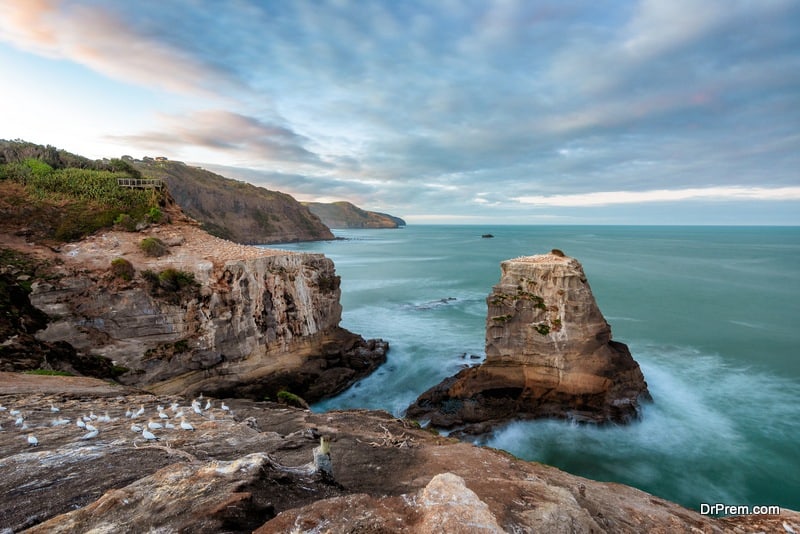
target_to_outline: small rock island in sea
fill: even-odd
[[[611,328],[598,308],[581,264],[557,250],[547,254],[515,258],[501,262],[501,279],[487,298],[488,311],[486,323],[486,359],[481,365],[465,369],[422,394],[407,410],[407,417],[429,421],[432,426],[459,430],[469,434],[480,434],[491,430],[494,425],[516,419],[561,418],[593,423],[613,422],[622,423],[638,418],[641,399],[651,399],[642,372],[625,344],[611,340]]]

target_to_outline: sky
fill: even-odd
[[[800,0],[435,0],[136,0],[0,0],[0,137],[53,145],[91,158],[165,156],[309,201],[350,201],[363,208],[399,216],[411,224],[800,224]]]

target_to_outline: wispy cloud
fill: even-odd
[[[659,202],[673,202],[702,200],[707,201],[743,201],[747,200],[790,201],[800,201],[800,187],[761,188],[757,187],[708,187],[670,190],[628,191],[614,191],[559,195],[541,196],[526,196],[514,198],[520,203],[540,206],[563,207],[586,207],[607,206],[621,204],[639,204]]]

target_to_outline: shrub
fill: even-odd
[[[120,226],[128,231],[135,231],[136,227],[136,222],[129,214],[125,213],[121,213],[114,219],[114,224]]]
[[[146,218],[149,222],[156,223],[160,222],[163,218],[163,214],[159,208],[155,206],[151,207],[146,216]]]
[[[560,257],[566,257],[565,253],[559,249],[555,249],[555,248],[551,250],[551,254]]]
[[[153,257],[159,257],[168,254],[168,247],[160,239],[153,237],[146,237],[140,243],[140,249],[147,255]]]
[[[132,280],[135,274],[135,270],[132,264],[127,260],[123,258],[115,258],[111,263],[111,271],[114,276],[123,280],[128,281]]]
[[[158,274],[159,284],[161,288],[167,291],[177,292],[185,288],[197,285],[193,273],[177,270],[172,268],[168,268]]]
[[[293,406],[301,408],[307,408],[308,406],[306,402],[300,397],[286,390],[282,390],[277,393],[277,398],[279,402]]]

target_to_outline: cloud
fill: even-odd
[[[800,201],[800,187],[763,188],[759,187],[708,187],[706,188],[692,188],[672,190],[626,191],[613,191],[573,194],[542,196],[524,196],[514,198],[520,203],[540,206],[563,207],[588,207],[607,206],[621,204],[640,204],[662,202],[676,202],[700,200],[705,201],[746,201],[750,200],[769,201]]]
[[[182,115],[165,115],[161,117],[163,127],[156,131],[124,136],[113,136],[112,140],[130,143],[151,150],[156,150],[163,153],[169,150],[194,149],[206,149],[231,155],[245,161],[266,162],[289,162],[319,166],[328,166],[317,155],[304,147],[308,140],[285,126],[271,123],[237,113],[221,110],[201,110]]]
[[[73,61],[112,78],[150,87],[157,86],[176,93],[210,93],[212,86],[230,84],[230,78],[225,72],[209,63],[138,29],[121,13],[113,10],[113,5],[83,5],[60,0],[31,0],[22,2],[3,2],[0,6],[0,41],[5,41],[23,50],[47,57]]]

